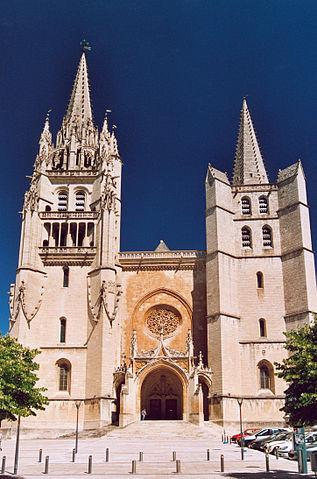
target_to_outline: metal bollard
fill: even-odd
[[[221,472],[224,472],[224,455],[221,454],[220,459],[220,464]]]
[[[275,452],[275,456],[278,461],[279,458],[279,449],[280,448],[276,447]]]
[[[75,462],[76,452],[75,447],[72,451],[72,462]]]
[[[41,463],[42,461],[42,449],[39,449],[38,462]]]
[[[265,456],[266,472],[269,472],[270,471],[269,458],[269,454],[267,453],[266,452]]]
[[[92,455],[89,455],[88,458],[88,467],[87,474],[91,474],[92,472]]]
[[[131,474],[136,474],[136,460],[132,460],[132,469]]]
[[[178,458],[178,460],[176,460],[176,473],[181,473],[181,462]]]
[[[48,474],[49,470],[49,456],[46,456],[45,459],[45,465],[43,474]]]
[[[106,462],[109,462],[109,448],[106,448]]]
[[[242,445],[240,448],[241,458],[241,460],[244,460],[244,451],[245,453],[244,448]]]
[[[143,462],[143,452],[139,452],[139,462]]]
[[[171,460],[176,461],[176,451],[173,451],[172,455],[173,459]]]
[[[5,474],[6,460],[6,456],[3,456],[2,459],[1,474]]]
[[[210,451],[211,450],[207,449],[207,461],[210,461]]]

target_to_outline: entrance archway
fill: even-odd
[[[182,419],[183,415],[183,387],[181,382],[176,373],[175,373],[169,368],[164,367],[153,370],[155,371],[149,373],[144,380],[141,389],[141,410],[146,409],[147,413],[146,419],[153,420],[171,420]]]

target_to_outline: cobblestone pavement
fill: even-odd
[[[291,461],[270,457],[270,473],[265,473],[265,458],[262,452],[246,449],[245,460],[241,462],[239,446],[222,443],[221,438],[222,429],[208,424],[202,428],[180,421],[146,421],[133,424],[123,429],[115,429],[100,438],[80,438],[75,463],[71,462],[75,438],[43,439],[21,439],[19,468],[18,473],[26,479],[43,479],[45,457],[49,455],[49,467],[48,478],[53,479],[79,479],[87,476],[93,479],[109,478],[120,479],[131,477],[150,479],[159,479],[175,477],[181,478],[233,478],[272,479],[276,478],[295,479],[303,476],[297,475],[297,464]],[[12,474],[14,455],[14,440],[4,441],[2,454],[6,456],[6,473]],[[180,461],[180,473],[176,473],[176,463],[173,459],[173,451],[176,451],[176,459]],[[88,455],[92,455],[92,473],[88,475]],[[220,472],[220,457],[223,453],[225,472]],[[43,449],[43,461],[38,463],[39,448]],[[132,474],[132,460],[136,460],[136,474]],[[109,462],[106,462],[106,448],[109,448]],[[143,452],[143,462],[139,461],[139,452]],[[207,448],[210,452],[210,460],[207,462]],[[305,477],[315,477],[311,473]],[[6,477],[0,474],[0,478]]]

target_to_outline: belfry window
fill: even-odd
[[[69,287],[69,268],[68,266],[64,266],[63,269],[63,287]]]
[[[85,209],[85,192],[83,191],[77,191],[76,193],[76,197],[75,210],[78,211],[84,211]]]
[[[66,318],[61,318],[60,321],[60,341],[61,343],[65,343],[66,341]]]
[[[266,196],[263,196],[259,197],[259,210],[260,214],[267,214],[268,212],[268,198]]]
[[[265,337],[267,336],[266,327],[266,323],[265,319],[261,318],[259,321],[259,327],[260,337]]]
[[[242,247],[247,248],[252,248],[252,239],[251,230],[249,227],[245,226],[244,226],[241,231],[242,239]]]
[[[68,195],[67,191],[63,190],[58,193],[58,211],[66,211],[68,206]]]
[[[264,288],[264,277],[262,272],[258,272],[256,273],[257,281],[257,288],[262,289]]]
[[[268,226],[263,226],[262,231],[263,247],[271,247],[273,246],[272,235],[272,231],[270,227]]]
[[[243,197],[241,200],[241,211],[242,215],[251,215],[251,202],[249,198],[247,197]]]

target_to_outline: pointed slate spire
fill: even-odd
[[[92,120],[92,116],[89,85],[87,65],[85,53],[84,51],[81,56],[77,72],[72,91],[70,100],[66,114],[65,118],[67,122],[68,121],[78,120],[81,124],[88,120]]]
[[[234,164],[233,181],[233,185],[256,184],[263,184],[268,183],[268,179],[263,160],[258,143],[250,114],[246,100],[244,97],[240,117],[240,124],[237,144]]]

